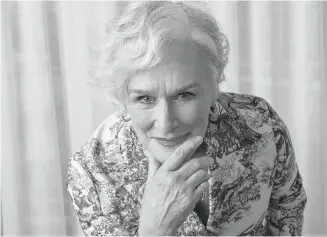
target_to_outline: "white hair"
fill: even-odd
[[[122,106],[122,101],[126,87],[127,79],[132,75],[141,71],[150,69],[158,65],[163,58],[165,45],[174,40],[193,43],[198,50],[208,62],[208,66],[213,76],[214,85],[218,94],[220,82],[225,81],[224,69],[228,61],[229,47],[229,43],[226,37],[221,31],[218,22],[208,13],[198,8],[194,7],[182,2],[158,1],[142,2],[130,3],[120,17],[115,18],[107,24],[107,38],[104,44],[91,46],[90,48],[92,55],[96,59],[91,68],[92,75],[95,79],[95,83],[106,88],[109,102]]]

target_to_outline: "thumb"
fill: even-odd
[[[148,173],[148,178],[151,177],[153,177],[156,173],[160,167],[161,165],[161,163],[155,159],[153,155],[147,150],[145,150],[145,154],[148,158],[149,162]]]

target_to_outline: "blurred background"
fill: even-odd
[[[105,26],[108,21],[121,13],[129,2],[118,1],[102,2],[80,2],[74,1],[42,2],[2,1],[1,22],[1,127],[2,188],[1,205],[1,235],[70,235],[79,236],[83,234],[79,226],[68,195],[65,189],[68,157],[72,155],[90,136],[98,124],[117,109],[106,103],[104,92],[100,89],[91,86],[86,82],[91,79],[88,73],[90,61],[88,50],[89,45],[103,42],[105,35]],[[209,2],[189,2],[209,11],[217,18],[230,41],[231,51],[229,64],[226,72],[227,80],[222,86],[223,91],[251,94],[265,98],[280,115],[289,128],[295,150],[296,157],[308,197],[308,201],[305,213],[304,235],[327,235],[327,120],[327,2],[281,2],[253,2],[211,1]]]

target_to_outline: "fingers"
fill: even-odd
[[[203,157],[190,160],[179,169],[178,172],[184,179],[188,179],[191,176],[197,171],[202,169],[203,170],[208,170],[208,167],[214,163],[214,159],[208,156]]]
[[[174,171],[180,168],[186,158],[193,154],[197,148],[202,142],[203,138],[199,136],[195,137],[193,137],[185,141],[182,145],[175,149],[175,150],[170,156],[166,162],[162,165],[162,169],[170,171]]]
[[[201,183],[209,180],[210,179],[210,175],[208,171],[208,170],[201,169],[197,171],[186,180],[186,182],[190,184],[194,188],[201,184]]]
[[[146,156],[147,156],[149,160],[148,175],[148,179],[149,181],[149,177],[153,177],[160,167],[161,165],[161,163],[154,158],[148,150],[145,150],[144,152]]]
[[[202,194],[200,193],[204,192],[206,196],[207,196],[207,195],[209,188],[209,182],[207,181],[202,182],[200,185],[198,185],[194,191],[195,196],[197,197],[196,200],[201,200],[202,196]]]

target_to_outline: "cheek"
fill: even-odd
[[[189,106],[184,107],[186,108],[181,108],[179,114],[180,120],[183,124],[187,124],[196,127],[206,126],[208,119],[210,105],[204,101],[200,101],[197,103],[195,103]]]
[[[129,111],[128,109],[129,116],[130,115],[133,126],[136,131],[138,137],[143,145],[146,146],[148,141],[147,133],[150,129],[152,125],[151,118],[152,117],[151,112],[146,111],[139,111],[131,109]]]

